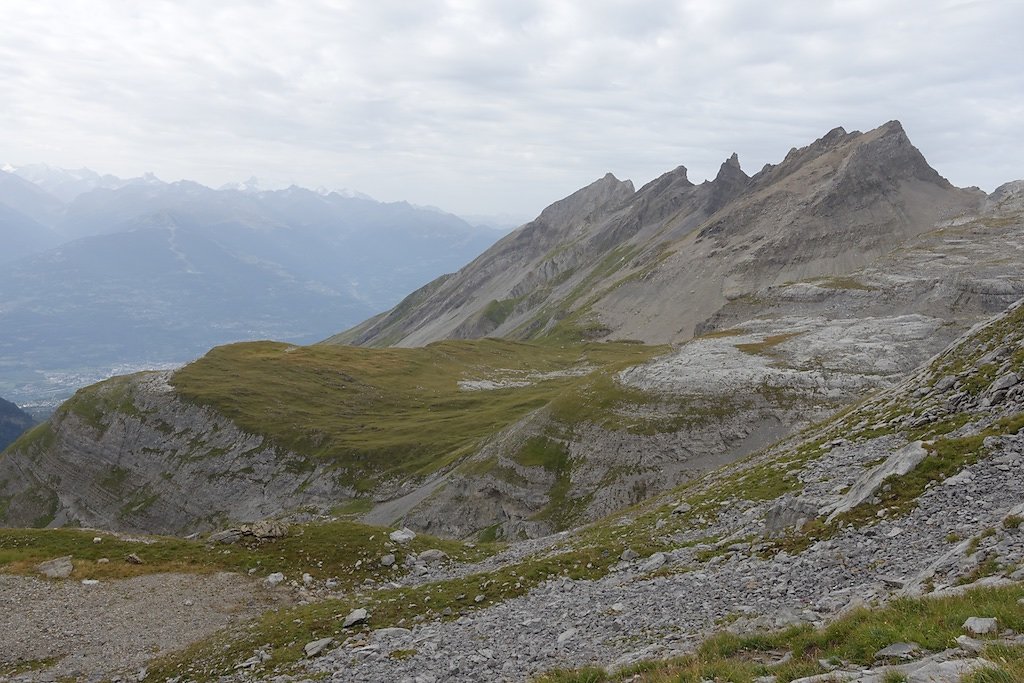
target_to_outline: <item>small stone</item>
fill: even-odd
[[[380,564],[385,567],[389,567],[395,564],[396,560],[396,555],[388,553],[382,556],[379,561]]]
[[[369,616],[367,610],[363,608],[359,608],[350,612],[343,621],[342,627],[347,628],[351,626],[363,623],[367,621]]]
[[[486,598],[484,594],[479,594],[474,597],[474,602],[479,604],[483,602]]]
[[[982,635],[998,632],[998,626],[996,618],[970,617],[964,622],[963,627],[965,630],[976,635]]]
[[[97,564],[106,564],[110,562],[109,558],[103,557],[96,560]]]
[[[637,559],[640,555],[638,553],[629,548],[625,549],[620,556],[620,560],[627,562]]]
[[[562,644],[576,636],[579,631],[575,628],[570,628],[558,635],[557,640],[558,644]]]
[[[144,564],[144,562],[136,553],[131,553],[125,556],[125,561],[130,564],[139,565]]]
[[[303,573],[302,578],[303,584],[307,586],[313,583],[313,577],[308,573]]]
[[[95,537],[91,540],[94,544],[98,544],[102,542],[102,537]]]
[[[73,571],[72,556],[63,556],[36,565],[36,570],[40,573],[49,578],[68,578]]]
[[[266,577],[265,582],[268,586],[274,587],[282,583],[285,579],[285,575],[280,572],[276,572],[270,574]]]
[[[83,579],[81,582],[82,585],[90,586],[97,585],[101,582],[100,581],[95,579]]]
[[[673,510],[671,514],[675,515],[684,514],[688,512],[692,509],[691,505],[687,503],[681,503],[675,508]]]
[[[304,647],[304,653],[307,658],[311,658],[320,654],[330,646],[333,642],[333,638],[328,637],[307,643]]]
[[[979,654],[984,650],[986,646],[984,642],[970,637],[966,635],[961,635],[956,638],[956,641],[959,647],[966,652],[974,654]]]
[[[190,607],[194,605],[194,601],[192,600],[188,599],[183,602],[183,606]]]
[[[905,643],[901,642],[892,644],[876,652],[875,659],[911,659],[914,655],[920,651],[920,647],[917,643],[909,642]]]
[[[403,528],[398,530],[394,531],[389,534],[389,537],[392,541],[403,544],[407,543],[414,539],[416,536],[415,532],[407,528]]]

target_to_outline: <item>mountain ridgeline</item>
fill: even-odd
[[[713,180],[695,186],[682,166],[639,189],[609,175],[549,207],[458,271],[417,290],[393,309],[320,344],[242,343],[219,347],[179,370],[129,374],[80,390],[46,422],[24,435],[0,456],[0,522],[16,525],[82,525],[133,531],[187,533],[275,516],[358,514],[367,524],[400,524],[454,538],[530,538],[595,520],[749,455],[879,390],[890,390],[964,332],[1024,297],[1024,182],[1010,182],[991,193],[955,188],[930,167],[895,121],[864,134],[836,130],[750,177],[730,157]]]
[[[976,208],[985,197],[981,192],[956,189],[930,167],[896,121],[864,134],[837,128],[805,148],[793,149],[779,165],[769,165],[749,178],[734,155],[723,163],[715,179],[695,186],[682,165],[635,191],[630,181],[620,181],[610,174],[547,208],[538,218],[508,236],[454,275],[441,277],[411,295],[393,309],[329,340],[335,343],[414,346],[445,338],[474,338],[491,335],[520,339],[636,339],[652,343],[685,341],[727,302],[750,294],[767,285],[848,272],[865,265],[907,239],[931,228],[937,221]]]

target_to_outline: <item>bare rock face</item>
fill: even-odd
[[[92,418],[72,400],[42,426],[39,435],[0,459],[0,500],[9,500],[3,523],[13,526],[60,526],[73,522],[86,526],[140,532],[182,534],[224,527],[228,521],[257,521],[253,528],[262,533],[281,533],[281,524],[258,521],[305,504],[327,508],[352,489],[319,467],[297,468],[303,457],[280,452],[260,436],[243,433],[229,420],[207,409],[182,402],[167,383],[168,373],[160,372],[121,378],[88,390],[117,397],[117,401],[103,407],[100,417]]]

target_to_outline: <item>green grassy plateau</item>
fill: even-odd
[[[282,448],[350,470],[354,480],[369,483],[381,476],[420,476],[435,471],[474,451],[482,441],[530,412],[547,406],[568,420],[601,419],[611,404],[628,396],[608,396],[607,386],[618,387],[610,378],[615,372],[665,352],[666,348],[620,343],[555,346],[486,339],[471,341],[444,341],[421,348],[373,349],[325,345],[298,347],[272,342],[241,343],[220,347],[175,373],[171,382],[184,399],[211,407],[247,431],[263,435]],[[469,392],[458,386],[462,380],[491,381],[501,387]],[[601,388],[602,400],[591,400],[597,387]]]

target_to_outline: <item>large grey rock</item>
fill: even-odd
[[[993,634],[998,632],[998,624],[997,619],[993,618],[979,617],[970,617],[964,622],[963,627],[967,632],[977,635]]]
[[[334,639],[330,637],[326,637],[318,640],[307,643],[304,647],[304,653],[307,658],[311,658],[320,654],[325,650],[333,643]]]
[[[915,468],[928,454],[921,441],[916,441],[908,444],[891,455],[883,462],[870,470],[858,479],[844,496],[832,509],[826,521],[831,521],[840,515],[851,510],[862,503],[872,498],[888,477],[906,474]]]
[[[236,543],[242,539],[245,533],[239,528],[232,528],[215,532],[208,537],[208,541],[212,543],[232,544]]]
[[[409,529],[402,527],[404,528],[391,532],[388,537],[393,541],[398,543],[405,544],[411,541],[416,537],[416,533]]]
[[[811,519],[816,518],[821,502],[787,494],[774,503],[765,516],[765,529],[770,534],[774,534],[788,528],[798,528]]]
[[[287,536],[289,532],[289,524],[276,520],[262,520],[254,523],[249,526],[249,532],[255,537],[259,539],[266,539],[281,538]]]
[[[448,557],[446,553],[438,549],[429,549],[420,553],[416,558],[420,561],[427,564],[431,564],[443,561]]]
[[[74,568],[72,560],[72,556],[62,556],[39,564],[35,567],[38,572],[49,578],[68,578],[72,573]]]
[[[343,620],[342,627],[346,628],[366,622],[369,617],[367,610],[363,608],[359,608],[351,611]]]
[[[995,380],[989,388],[989,392],[993,393],[1006,390],[1020,383],[1021,379],[1017,373],[1013,372],[1008,372]]]
[[[659,552],[653,554],[641,564],[640,571],[646,573],[656,571],[665,565],[667,561],[667,555],[663,552]]]

